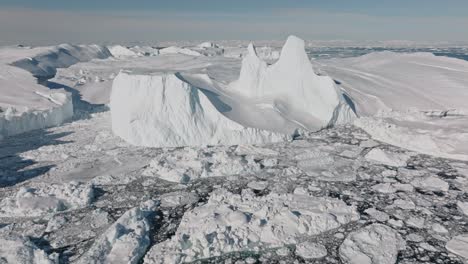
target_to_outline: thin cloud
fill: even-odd
[[[215,12],[162,11],[92,12],[75,12],[55,10],[43,10],[16,8],[1,8],[0,13],[0,35],[2,40],[10,43],[23,42],[34,44],[49,44],[61,42],[95,42],[99,43],[110,42],[128,42],[137,41],[150,42],[167,40],[236,39],[280,39],[289,34],[296,34],[308,39],[384,40],[393,39],[426,40],[468,40],[468,35],[463,32],[468,26],[468,17],[408,17],[378,16],[363,14],[334,12],[312,9],[266,9],[255,12]]]

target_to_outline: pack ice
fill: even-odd
[[[157,73],[145,74],[121,72],[114,80],[110,102],[112,118],[112,126],[114,133],[133,145],[157,147],[176,147],[180,146],[250,144],[282,141],[287,140],[299,129],[316,131],[329,126],[350,121],[356,116],[345,100],[342,93],[331,78],[315,74],[304,49],[304,41],[294,36],[288,38],[277,63],[269,67],[257,57],[255,49],[251,44],[248,49],[249,53],[243,60],[239,79],[227,85],[217,81],[206,74],[170,73]]]
[[[250,190],[243,190],[241,196],[222,189],[213,192],[207,203],[184,214],[176,233],[172,238],[154,246],[145,257],[145,263],[183,263],[221,255],[232,252],[241,251],[255,251],[278,248],[291,244],[297,244],[303,236],[310,236],[319,234],[359,219],[359,215],[354,206],[348,206],[342,201],[337,199],[313,197],[308,195],[272,193],[266,196],[258,197]]]

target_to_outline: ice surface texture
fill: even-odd
[[[270,67],[257,57],[253,45],[248,46],[249,54],[244,58],[239,79],[228,86],[229,95],[238,99],[230,102],[228,96],[223,97],[216,92],[217,86],[207,75],[199,74],[186,77],[182,74],[153,73],[144,75],[121,72],[114,81],[111,97],[112,125],[114,133],[134,145],[156,147],[176,147],[180,146],[249,144],[281,141],[289,139],[294,132],[287,134],[277,133],[281,124],[275,124],[275,120],[287,120],[298,128],[316,131],[332,125],[351,121],[356,116],[344,99],[342,94],[331,78],[315,74],[304,49],[304,41],[293,36],[288,38],[278,62]],[[229,113],[235,108],[248,109],[249,104],[253,112],[260,108],[268,108],[268,114],[258,116],[258,124],[271,119],[268,131],[248,126],[256,120],[245,121],[248,111],[244,110],[244,117],[233,118]]]

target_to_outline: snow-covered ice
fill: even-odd
[[[305,259],[317,259],[325,257],[327,255],[327,251],[325,247],[322,245],[315,243],[307,242],[303,242],[296,245],[296,247],[295,254]]]
[[[201,56],[202,54],[194,50],[192,50],[188,48],[182,48],[174,46],[172,46],[170,47],[164,48],[159,50],[159,53],[164,55],[167,54],[181,54],[191,56]]]
[[[350,234],[348,236],[340,247],[340,257],[344,263],[361,264],[389,264],[396,263],[398,252],[405,248],[405,242],[397,232],[391,228],[387,226],[379,224],[373,224]]]
[[[260,156],[239,156],[227,151],[217,151],[206,149],[197,150],[190,148],[185,148],[180,150],[176,150],[172,153],[166,153],[152,160],[143,174],[147,176],[156,176],[167,181],[185,183],[198,178],[215,177],[220,177],[232,175],[244,175],[253,174],[260,171],[262,165],[259,160]]]
[[[93,59],[103,59],[111,56],[109,51],[104,47],[96,45],[82,45],[82,46],[64,44],[54,47],[29,49],[25,48],[14,48],[10,47],[0,48],[0,138],[29,131],[58,125],[72,118],[73,114],[72,97],[62,90],[51,90],[37,83],[36,77],[43,81],[55,76],[58,68],[65,68],[79,62],[89,61]]]
[[[33,244],[29,239],[25,238],[11,236],[9,237],[0,237],[0,261],[3,263],[7,263],[28,264],[32,263],[37,264],[51,264],[56,262],[53,258],[49,258],[45,252]]]
[[[148,218],[154,212],[156,205],[154,201],[146,201],[142,206],[131,209],[124,214],[99,237],[85,254],[81,257],[77,263],[129,263],[136,264],[146,252],[146,248],[150,245],[150,241],[149,232],[151,227]]]
[[[319,57],[347,57],[371,52],[372,48],[323,47],[291,37],[280,52],[282,41],[259,41],[257,50],[244,41],[164,43],[115,44],[115,49],[94,45],[63,45],[37,48],[17,47],[0,47],[0,116],[11,117],[35,113],[45,120],[35,123],[25,118],[8,133],[0,133],[0,202],[0,262],[27,263],[170,263],[187,261],[215,263],[465,263],[466,259],[468,170],[466,142],[466,61],[417,53],[398,54],[386,52],[345,59],[323,59]],[[152,141],[158,148],[137,144],[113,131],[113,119],[127,129],[142,120],[133,137]],[[111,92],[114,79],[120,95],[117,114]],[[346,124],[334,121],[335,113],[352,113]],[[232,128],[259,133],[232,137]],[[249,86],[244,90],[234,85],[243,79]],[[223,131],[216,140],[209,140],[212,131]],[[164,54],[159,54],[160,47],[171,47]],[[317,104],[307,106],[307,100],[316,100]]]
[[[274,64],[269,66],[258,57],[254,45],[250,44],[248,48],[248,54],[243,58],[240,76],[238,80],[230,84],[229,88],[249,98],[254,98],[258,104],[263,104],[273,109],[297,123],[299,127],[311,130],[316,130],[336,124],[350,122],[355,116],[354,112],[345,100],[342,93],[329,76],[320,76],[315,73],[305,51],[304,41],[294,36],[290,36],[283,47],[279,60]]]
[[[237,195],[224,190],[219,190],[212,194],[206,205],[200,206],[185,214],[174,237],[153,247],[145,258],[146,263],[184,262],[216,256],[230,252],[241,251],[256,251],[267,248],[276,248],[289,244],[296,244],[301,235],[316,235],[329,230],[337,228],[344,224],[358,220],[359,216],[354,207],[348,206],[340,200],[323,198],[306,195],[285,194],[285,195],[272,194],[262,197],[255,197],[254,193],[245,189],[241,195]]]
[[[122,71],[116,78],[113,85],[110,105],[112,117],[112,126],[114,133],[134,145],[154,147],[176,147],[183,146],[252,144],[288,140],[289,136],[267,131],[246,127],[224,116],[210,98],[209,92],[198,88],[184,81],[183,77],[177,74],[161,74],[147,75],[129,74]]]
[[[467,233],[462,235],[456,236],[451,239],[447,244],[446,246],[449,252],[453,253],[460,256],[464,258],[465,261],[468,261],[468,237]]]
[[[352,99],[357,113],[361,118],[357,119],[355,124],[365,130],[376,139],[394,145],[431,155],[468,160],[468,125],[466,99],[468,95],[468,62],[463,60],[438,56],[428,53],[406,53],[378,52],[355,58],[315,61],[319,68],[334,78],[347,92]]]
[[[84,184],[73,182],[66,184],[51,184],[53,185],[42,184],[38,185],[34,188],[21,188],[14,196],[5,198],[0,203],[0,217],[13,217],[17,216],[36,217],[42,215],[42,214],[53,213],[70,209],[75,209],[85,207],[89,205],[94,197],[93,186],[88,184]]]
[[[379,148],[375,148],[366,154],[366,159],[372,162],[377,162],[385,165],[397,167],[402,167],[406,166],[408,158],[410,157],[406,154],[402,153],[395,153],[386,151]]]
[[[109,46],[108,48],[112,56],[119,58],[120,57],[128,57],[137,56],[138,54],[126,47],[119,45],[115,45],[113,46]]]

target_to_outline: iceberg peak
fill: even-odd
[[[257,56],[256,48],[252,42],[250,43],[249,44],[247,49],[248,51],[247,55],[258,57]]]
[[[288,38],[282,49],[278,64],[284,65],[286,67],[293,67],[297,69],[304,67],[308,68],[312,68],[312,66],[307,55],[305,51],[305,41],[293,35],[288,37]]]
[[[269,67],[264,61],[257,57],[253,44],[249,44],[247,56],[243,60],[239,79],[229,85],[232,91],[254,100],[270,106],[297,123],[299,127],[315,131],[331,125],[350,121],[356,116],[344,99],[342,93],[329,76],[319,76],[315,73],[305,50],[305,41],[295,36],[290,36],[284,45],[279,60]]]

